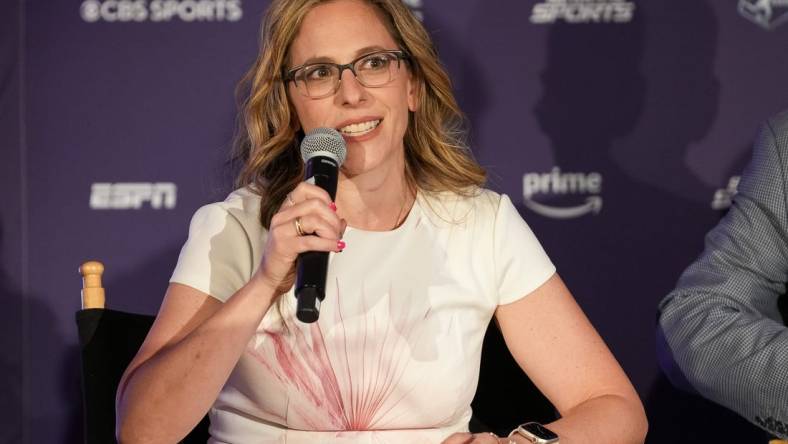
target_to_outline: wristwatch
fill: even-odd
[[[541,424],[536,422],[528,422],[517,426],[509,435],[509,437],[516,435],[522,436],[534,444],[559,444],[559,437],[552,431],[548,429]]]

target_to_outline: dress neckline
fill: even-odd
[[[401,224],[390,230],[367,230],[354,227],[348,225],[346,229],[346,233],[353,232],[371,236],[383,236],[392,235],[406,230],[418,218],[416,214],[420,212],[420,207],[419,203],[420,197],[420,193],[417,191],[412,205],[405,218]]]

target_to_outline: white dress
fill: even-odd
[[[390,232],[371,232],[348,227],[343,238],[348,245],[343,253],[331,253],[326,292],[318,323],[302,324],[294,318],[295,302],[292,289],[268,312],[211,409],[211,443],[437,443],[456,431],[466,431],[471,414],[470,404],[476,390],[483,337],[496,307],[525,297],[554,274],[555,268],[537,240],[507,197],[483,189],[475,197],[462,197],[449,193],[428,196],[421,192],[403,224]],[[259,221],[260,197],[245,189],[231,193],[224,202],[207,205],[196,212],[171,282],[184,283],[224,302],[249,280],[261,260],[266,234]]]

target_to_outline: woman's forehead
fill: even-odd
[[[325,59],[345,63],[358,56],[363,48],[377,47],[387,49],[397,49],[396,44],[384,23],[380,12],[374,7],[363,1],[357,0],[340,0],[320,4],[307,13],[291,46],[291,60],[294,65],[298,65],[309,59]]]

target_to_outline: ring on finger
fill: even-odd
[[[305,234],[301,222],[300,217],[296,217],[298,218],[294,219],[294,224],[296,232],[298,236],[304,236]]]

